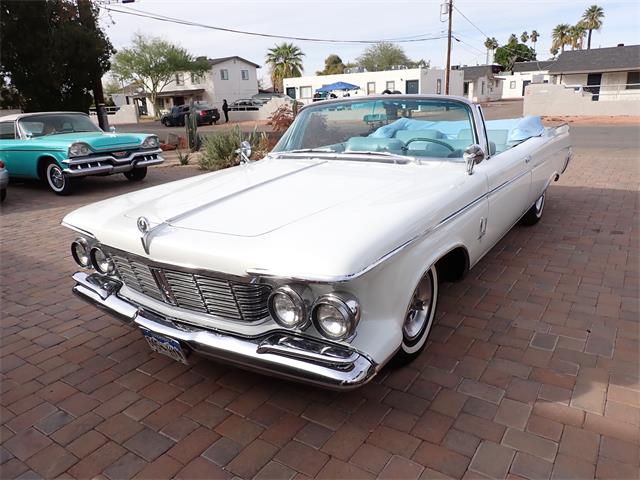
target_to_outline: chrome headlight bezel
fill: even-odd
[[[141,145],[141,148],[149,149],[154,148],[159,148],[160,144],[160,142],[158,136],[154,135],[150,135],[145,138]]]
[[[270,294],[267,305],[271,316],[276,323],[285,328],[290,329],[304,329],[308,327],[310,323],[309,313],[312,302],[312,294],[309,286],[298,284],[292,284],[290,285],[284,285],[277,288]],[[277,310],[276,303],[278,296],[283,296],[290,301],[294,307],[295,320],[289,323],[284,320]]]
[[[87,241],[83,237],[78,237],[72,242],[71,247],[71,253],[74,260],[80,267],[85,268],[92,268],[90,253],[90,248]],[[82,260],[84,256],[85,260]],[[77,251],[79,248],[80,252]]]
[[[351,294],[344,292],[334,292],[323,295],[316,300],[312,308],[311,315],[314,325],[320,334],[329,339],[337,341],[349,339],[353,337],[360,318],[360,305],[356,298]],[[332,307],[339,315],[344,325],[343,332],[335,334],[328,330],[319,316],[319,308],[324,305]]]
[[[115,264],[99,246],[94,246],[90,251],[90,260],[93,267],[96,271],[102,275],[111,275],[115,274]]]
[[[68,152],[68,157],[70,158],[87,156],[92,154],[93,152],[88,144],[83,142],[75,142],[69,147]]]

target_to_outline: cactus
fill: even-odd
[[[189,112],[188,117],[185,122],[187,139],[188,141],[188,146],[192,153],[199,149],[199,139],[197,131],[198,126],[197,123],[197,115],[193,107],[192,103]]]

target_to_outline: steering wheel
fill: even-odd
[[[416,138],[412,138],[406,142],[405,141],[405,146],[408,147],[412,142],[419,141],[425,141],[434,143],[445,147],[451,151],[452,152],[456,151],[455,150],[452,146],[445,142],[440,140],[430,138],[414,137]]]

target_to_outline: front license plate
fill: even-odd
[[[175,360],[184,364],[188,364],[185,353],[178,341],[145,329],[141,329],[143,334],[152,350],[167,356]]]

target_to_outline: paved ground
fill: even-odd
[[[70,274],[75,270],[67,248],[73,235],[58,225],[63,215],[77,206],[131,190],[135,186],[118,177],[87,179],[77,195],[65,198],[53,196],[36,184],[12,185],[0,217],[1,380],[0,478],[14,478],[182,478],[372,478],[638,478],[640,427],[638,201],[639,164],[638,129],[575,128],[576,156],[566,176],[550,188],[544,219],[537,227],[513,229],[461,283],[444,286],[438,321],[427,349],[416,363],[400,370],[383,372],[373,383],[350,393],[335,393],[275,380],[202,360],[187,368],[149,352],[140,335],[70,296]],[[191,167],[153,168],[145,186],[200,173]]]

